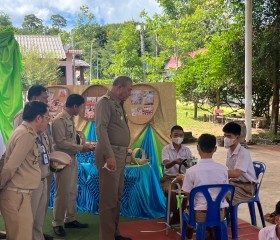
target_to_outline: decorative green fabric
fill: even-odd
[[[15,39],[13,32],[8,31],[6,32],[1,32],[0,35],[0,130],[2,134],[5,144],[8,140],[12,132],[13,128],[13,119],[17,112],[23,107],[22,88],[22,84],[20,74],[22,70],[22,61],[21,54],[19,49],[19,45]]]

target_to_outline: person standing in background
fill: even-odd
[[[123,105],[125,100],[130,96],[132,89],[132,80],[126,76],[120,76],[114,79],[114,80],[112,89],[97,102],[96,109],[96,128],[98,139],[95,151],[96,164],[99,172],[99,190],[100,194],[99,201],[99,209],[100,223],[99,240],[131,240],[131,238],[121,236],[118,225],[119,225],[120,208],[124,185],[124,170],[126,162],[127,151],[130,141],[130,134],[127,117]]]
[[[32,240],[51,240],[54,238],[51,236],[43,233],[43,228],[45,216],[47,212],[50,196],[52,176],[49,165],[50,163],[48,158],[46,158],[46,154],[50,154],[53,150],[53,142],[50,131],[50,126],[49,124],[44,132],[38,134],[39,138],[40,152],[39,159],[39,163],[41,171],[41,181],[39,187],[33,191],[32,195],[31,204],[34,222],[33,225],[33,229]],[[48,104],[48,89],[41,85],[34,85],[29,88],[27,97],[29,102],[32,101],[39,101]],[[23,119],[23,109],[16,114],[14,118],[14,129],[18,127],[22,123]]]
[[[52,129],[53,138],[55,146],[54,145],[55,150],[64,152],[70,155],[72,159],[72,164],[67,166],[61,171],[55,173],[56,187],[56,192],[54,201],[53,214],[54,218],[52,222],[54,233],[59,236],[65,236],[66,234],[64,228],[87,228],[89,224],[84,224],[79,222],[74,218],[77,211],[76,200],[77,202],[78,180],[78,163],[75,155],[79,152],[85,152],[93,150],[93,145],[85,143],[81,145],[77,143],[77,133],[74,122],[74,116],[78,115],[85,101],[81,95],[77,94],[70,94],[67,99],[63,111],[53,120]]]
[[[40,156],[40,143],[39,134],[44,132],[49,122],[49,114],[47,104],[37,101],[31,101],[26,104],[23,111],[23,123],[18,127],[15,130],[10,138],[5,155],[4,164],[0,177],[0,187],[2,190],[0,194],[0,209],[4,219],[7,235],[7,239],[18,240],[32,240],[33,216],[31,206],[31,196],[33,191],[39,187],[41,180],[41,171],[39,166]],[[47,159],[49,154],[45,153],[45,155]]]

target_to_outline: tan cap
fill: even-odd
[[[49,156],[51,161],[50,164],[50,170],[54,172],[58,172],[62,170],[68,165],[70,164],[72,160],[70,156],[70,155],[67,154],[63,152],[59,151],[54,151],[49,154]]]

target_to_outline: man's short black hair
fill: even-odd
[[[177,125],[176,125],[171,128],[171,133],[172,135],[173,131],[178,130],[182,130],[184,132],[183,128],[181,126]]]
[[[132,82],[131,78],[130,78],[126,76],[119,76],[115,78],[113,82],[113,86],[115,87],[118,86],[125,87],[129,84],[127,83],[132,83]]]
[[[280,216],[280,201],[278,201],[275,207],[275,211],[276,215]]]
[[[48,110],[48,105],[42,102],[38,101],[30,101],[25,104],[23,112],[23,120],[28,122],[32,122],[38,115],[41,115],[42,116],[46,114]]]
[[[223,132],[226,133],[237,135],[239,135],[240,137],[241,131],[241,127],[238,123],[232,122],[230,122],[226,124],[223,128]]]
[[[73,107],[75,105],[80,106],[85,103],[85,101],[83,97],[84,96],[82,96],[79,94],[70,94],[67,99],[66,102],[66,107]]]
[[[214,135],[208,134],[202,134],[198,139],[198,145],[201,151],[205,153],[211,153],[215,150],[216,144],[216,137]]]
[[[48,89],[41,85],[34,85],[30,87],[28,91],[28,97],[27,95],[28,101],[31,101],[35,95],[35,97],[36,97],[40,96],[43,92],[47,92],[48,90]]]

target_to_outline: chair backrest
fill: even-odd
[[[220,216],[220,206],[222,201],[225,197],[230,191],[230,201],[229,203],[231,207],[232,198],[234,194],[234,188],[232,185],[226,184],[213,184],[209,185],[203,185],[193,188],[190,193],[189,205],[190,209],[190,221],[189,223],[194,227],[196,223],[195,216],[194,203],[195,205],[195,197],[198,193],[202,193],[206,200],[207,204],[207,209],[206,220],[205,224],[208,226],[217,226],[219,225],[221,221]],[[209,190],[212,190],[210,189],[215,189],[219,190],[219,192],[215,200],[213,200],[210,194]]]
[[[255,196],[258,195],[259,191],[262,181],[264,174],[266,170],[266,165],[262,162],[257,161],[253,161],[253,165],[255,170],[256,176],[258,180],[258,185],[256,191]]]

